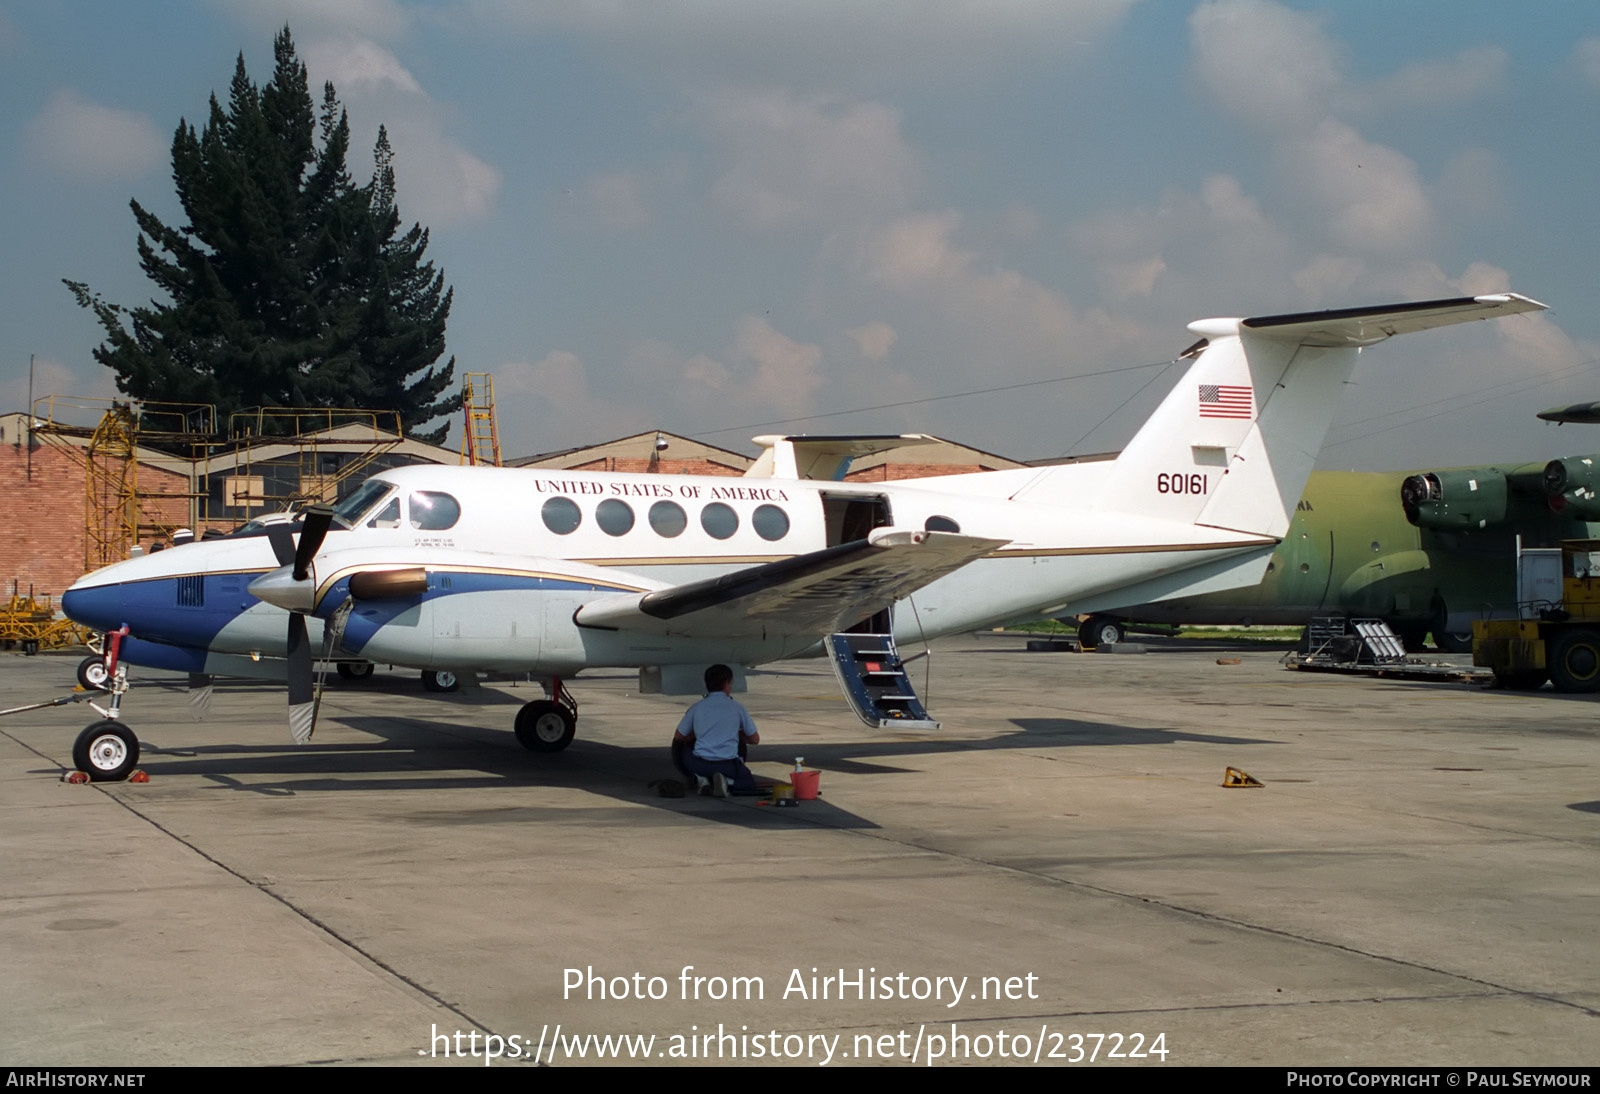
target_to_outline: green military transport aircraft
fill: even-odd
[[[1472,619],[1514,613],[1516,597],[1515,553],[1518,536],[1524,547],[1553,547],[1562,539],[1600,537],[1600,487],[1600,454],[1535,463],[1407,472],[1313,472],[1287,533],[1257,586],[1136,606],[1090,617],[1080,623],[1079,636],[1086,648],[1121,640],[1126,627],[1143,624],[1250,625],[1305,625],[1312,616],[1335,615],[1385,619],[1410,649],[1420,649],[1430,631],[1441,649],[1470,650]]]

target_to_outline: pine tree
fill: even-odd
[[[288,27],[276,37],[274,77],[258,90],[239,56],[225,110],[213,95],[204,129],[180,121],[172,146],[173,178],[188,223],[172,229],[133,200],[141,267],[165,299],[135,309],[108,303],[80,282],[66,282],[82,306],[92,310],[107,335],[93,356],[115,372],[121,392],[151,401],[214,403],[222,414],[254,407],[355,407],[398,412],[405,432],[429,441],[442,441],[449,424],[425,431],[419,427],[460,407],[460,397],[444,395],[453,382],[454,359],[439,369],[452,294],[425,255],[429,233],[418,224],[401,235],[388,133],[380,128],[371,183],[357,187],[348,173],[349,124],[332,84],[325,85],[320,112],[315,109]]]

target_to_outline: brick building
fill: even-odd
[[[0,574],[6,597],[15,594],[57,597],[86,570],[90,545],[88,527],[86,438],[60,438],[52,444],[30,431],[28,414],[0,415],[0,507],[5,514],[0,536]],[[138,487],[152,495],[143,506],[137,520],[147,529],[188,525],[190,481],[185,464],[161,453],[142,449],[135,452]]]

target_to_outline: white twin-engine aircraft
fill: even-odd
[[[288,677],[291,732],[303,742],[314,725],[313,660],[361,659],[434,671],[531,673],[548,682],[548,697],[525,704],[514,721],[518,740],[533,751],[559,751],[573,739],[577,707],[562,681],[588,667],[638,667],[645,690],[697,693],[702,669],[715,661],[743,667],[799,656],[830,656],[848,700],[869,725],[930,724],[902,670],[897,645],[1025,618],[1057,617],[1255,584],[1286,529],[1359,351],[1398,333],[1544,308],[1527,297],[1507,294],[1325,312],[1196,322],[1187,373],[1116,460],[870,484],[802,478],[806,438],[773,439],[763,478],[417,466],[380,473],[333,509],[312,506],[291,523],[272,523],[107,566],[82,578],[62,598],[71,619],[106,632],[111,707],[78,738],[74,760],[95,779],[124,778],[138,759],[138,741],[118,718],[127,663],[187,672],[202,687],[208,674]]]

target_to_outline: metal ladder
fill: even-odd
[[[858,716],[865,724],[877,728],[899,727],[904,728],[937,729],[941,724],[929,718],[913,689],[891,634],[875,633],[841,632],[831,635],[825,640],[830,660],[844,695]]]
[[[472,466],[485,465],[501,466],[501,453],[497,432],[492,373],[465,373],[463,389],[463,406],[466,418],[462,463]]]
[[[1361,639],[1372,661],[1377,664],[1403,663],[1407,657],[1402,641],[1389,627],[1385,621],[1373,619],[1366,620],[1352,620],[1352,628]]]

